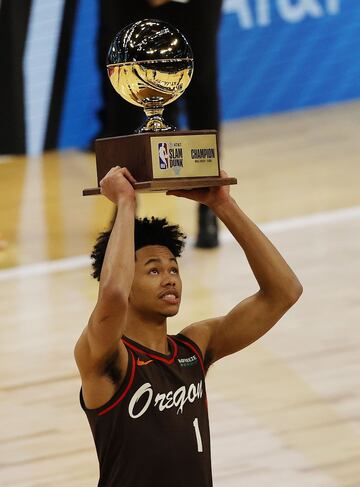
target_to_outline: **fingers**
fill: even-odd
[[[131,183],[135,184],[136,182],[136,180],[132,175],[129,170],[125,167],[122,168],[122,172],[123,174]]]
[[[103,185],[106,179],[113,175],[120,170],[121,170],[120,166],[115,166],[111,168],[100,181],[100,186]]]
[[[101,185],[101,183],[106,177],[120,172],[121,174],[133,184],[134,184],[137,182],[130,172],[126,167],[122,167],[118,165],[112,167],[100,182]]]
[[[105,177],[108,175],[113,174],[117,172],[121,171],[121,166],[113,166],[108,172]]]
[[[228,177],[230,176],[226,173],[227,172],[221,169],[220,172],[220,176],[223,177]]]

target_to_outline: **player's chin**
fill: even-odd
[[[180,303],[174,305],[173,304],[165,306],[163,306],[161,312],[164,316],[169,317],[175,316],[178,312],[179,311]]]
[[[166,316],[169,317],[175,316],[178,312],[179,310],[178,308],[175,310],[170,310],[166,312]]]

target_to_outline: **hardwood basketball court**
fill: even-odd
[[[301,299],[265,337],[236,355],[223,359],[209,370],[207,385],[209,397],[214,487],[355,487],[360,485],[360,331],[360,144],[359,140],[360,102],[225,124],[223,128],[222,165],[230,175],[238,178],[239,184],[231,190],[239,205],[262,229],[284,256],[299,277],[305,289]],[[88,255],[98,232],[106,226],[112,216],[112,207],[100,196],[82,198],[81,189],[96,184],[94,155],[73,151],[49,153],[40,158],[0,157],[0,240],[8,242],[0,252],[0,483],[2,487],[95,487],[98,477],[95,450],[89,427],[78,401],[80,382],[73,358],[73,347],[96,301],[97,285],[89,276]],[[182,306],[179,315],[169,322],[169,333],[175,333],[190,322],[226,313],[236,303],[258,289],[242,251],[229,234],[223,230],[219,250],[196,250],[192,245],[196,227],[196,211],[192,202],[157,194],[139,196],[138,215],[165,215],[173,222],[179,223],[190,236],[188,247],[180,261],[184,290]]]

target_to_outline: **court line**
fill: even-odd
[[[60,259],[52,261],[48,261],[25,265],[3,270],[0,271],[0,281],[3,281],[15,278],[23,278],[32,277],[66,271],[73,270],[90,266],[90,257],[85,255],[78,256]]]
[[[360,205],[354,207],[325,212],[321,212],[304,216],[272,221],[257,225],[265,233],[279,233],[285,231],[330,223],[342,222],[355,219],[360,217]],[[0,270],[0,281],[4,281],[16,278],[25,278],[90,267],[91,262],[89,256],[85,255],[81,255],[72,257],[20,266],[9,269]],[[233,238],[229,231],[223,230],[220,235],[221,242],[230,242]],[[190,237],[187,240],[191,246],[194,242],[194,238]]]
[[[299,217],[295,217],[287,219],[279,220],[265,223],[261,225],[258,225],[261,230],[272,232],[280,232],[299,228],[303,228],[322,224],[342,222],[360,218],[360,206],[353,206],[355,207],[346,208],[323,212],[316,213]]]
[[[1,155],[0,158],[0,164],[14,163],[15,161],[13,157],[11,160],[10,156],[6,155]]]

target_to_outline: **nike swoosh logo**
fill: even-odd
[[[154,361],[152,359],[147,361],[143,361],[138,358],[137,361],[137,365],[139,366],[143,366],[147,365],[152,362]]]

